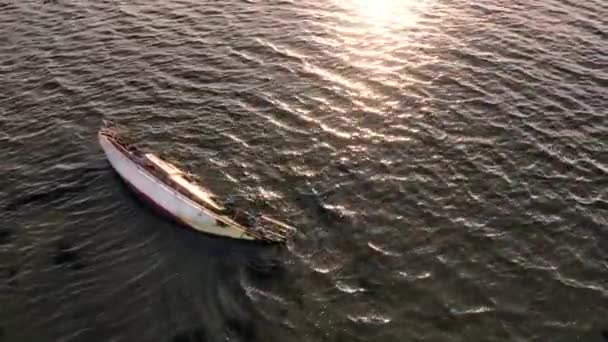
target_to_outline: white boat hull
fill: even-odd
[[[216,215],[172,188],[157,179],[142,167],[134,162],[122,153],[103,135],[99,133],[99,142],[110,163],[123,180],[127,183],[138,193],[154,205],[177,221],[198,231],[231,238],[249,240],[256,240],[256,237],[235,225],[218,225]]]

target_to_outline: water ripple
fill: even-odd
[[[453,0],[218,1],[211,3],[182,0],[171,2],[0,1],[0,74],[4,75],[0,100],[1,207],[0,252],[0,337],[9,340],[122,341],[217,340],[270,341],[290,339],[374,341],[497,340],[585,340],[605,329],[606,306],[599,305],[606,297],[605,210],[608,206],[606,144],[607,79],[605,1],[546,0],[533,3]],[[132,197],[107,164],[94,138],[102,118],[115,120],[131,138],[191,171],[219,194],[238,193],[299,227],[297,237],[274,263],[267,249],[251,249],[181,230],[155,215]]]

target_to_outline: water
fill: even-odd
[[[608,2],[603,0],[475,1],[464,0],[144,1],[0,1],[0,169],[0,341],[604,341],[608,327]],[[300,232],[286,248],[263,248],[192,233],[156,216],[129,193],[106,162],[95,137],[103,118],[115,121],[127,136],[197,175],[217,193],[247,195],[274,216],[298,227]]]

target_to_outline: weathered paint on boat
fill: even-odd
[[[231,238],[249,240],[266,240],[249,232],[243,227],[225,216],[219,216],[195,202],[181,193],[159,180],[146,170],[122,153],[101,131],[98,135],[100,144],[109,162],[124,181],[138,194],[173,219],[198,231]],[[218,221],[224,224],[218,226]]]

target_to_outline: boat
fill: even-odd
[[[295,231],[294,227],[262,214],[253,214],[244,208],[240,208],[233,202],[229,200],[221,200],[208,189],[197,182],[191,174],[180,169],[174,165],[152,153],[142,151],[134,145],[126,142],[111,127],[102,127],[98,133],[99,142],[110,164],[126,184],[140,197],[164,214],[180,224],[198,231],[218,236],[237,239],[275,243],[285,242]]]

